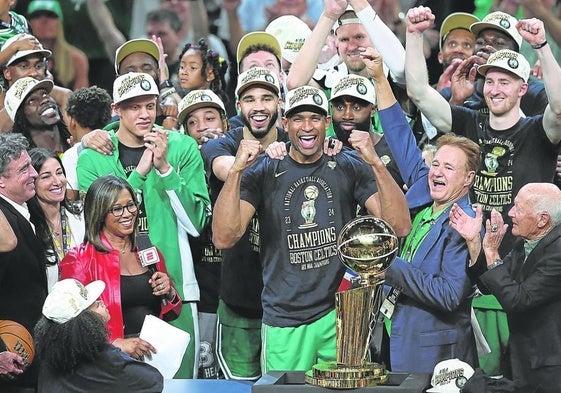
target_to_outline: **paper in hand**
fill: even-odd
[[[152,315],[147,315],[144,321],[139,337],[148,342],[156,348],[157,353],[153,354],[151,360],[145,357],[145,362],[153,366],[158,369],[165,379],[172,379],[179,368],[185,352],[190,341],[190,337],[189,333],[177,328],[162,320]]]

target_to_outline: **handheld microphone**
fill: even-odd
[[[147,268],[153,273],[158,271],[156,264],[161,261],[158,252],[156,248],[151,242],[147,233],[142,233],[137,236],[138,255],[142,266]],[[167,301],[165,295],[160,295],[163,304],[166,305]]]

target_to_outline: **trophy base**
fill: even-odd
[[[304,371],[272,371],[263,375],[252,387],[252,393],[333,393],[334,390],[305,383],[305,375]],[[430,382],[431,374],[405,373],[389,372],[387,382],[381,385],[361,387],[351,391],[354,393],[424,393],[425,389],[431,387]]]
[[[327,362],[315,365],[305,375],[305,382],[312,385],[321,387],[339,389],[354,389],[362,387],[374,386],[385,383],[389,377],[385,373],[385,367],[377,363],[365,362],[363,364],[356,366],[345,365],[334,362]]]

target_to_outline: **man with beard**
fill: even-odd
[[[351,74],[341,79],[332,89],[330,101],[330,110],[332,114],[332,120],[333,130],[338,140],[346,147],[353,148],[348,140],[354,130],[367,132],[371,129],[373,116],[376,112],[376,101],[375,88],[368,78],[358,75]],[[383,134],[371,132],[370,137],[376,152],[398,185],[403,186],[404,182]],[[272,157],[281,159],[287,155],[287,146],[283,143],[273,143],[266,152]]]
[[[342,142],[344,146],[352,148],[349,141],[349,137],[354,130],[367,131],[371,129],[373,115],[376,111],[376,99],[374,86],[368,78],[358,75],[348,75],[340,80],[332,89],[330,99],[333,128],[338,140]],[[400,174],[383,134],[375,133],[371,132],[370,136],[376,152],[398,185],[402,186],[404,182]]]
[[[236,52],[236,56],[238,67],[238,73],[240,74],[254,67],[261,67],[266,68],[273,72],[278,79],[280,88],[279,95],[281,99],[281,104],[280,108],[282,109],[283,87],[284,80],[286,76],[282,70],[282,51],[278,40],[271,34],[264,31],[256,31],[245,34],[239,41]],[[242,117],[239,113],[229,119],[230,128],[236,128],[244,125]],[[279,128],[281,125],[279,120]]]
[[[246,232],[233,247],[222,251],[222,271],[219,291],[220,299],[218,308],[217,349],[217,361],[225,377],[229,379],[256,380],[261,374],[260,368],[261,328],[262,310],[260,296],[263,288],[259,250],[257,217],[254,217]],[[280,87],[277,73],[268,68],[255,67],[239,74],[236,92],[238,99],[238,107],[243,125],[229,130],[224,137],[210,140],[201,146],[201,153],[205,163],[212,202],[216,200],[235,158],[236,152],[242,140],[256,140],[265,148],[275,141],[286,142],[288,138],[284,130],[276,125],[280,107]],[[272,53],[264,50],[256,52],[255,61],[261,56],[277,63],[279,62]]]
[[[62,121],[56,101],[50,95],[54,83],[48,79],[38,80],[31,77],[25,77],[17,80],[6,92],[5,103],[5,109],[14,124],[11,132],[23,134],[28,140],[31,148],[36,147],[42,147],[54,152],[61,153],[70,147],[68,139],[71,135]]]
[[[379,52],[385,55],[384,59],[395,81],[400,84],[405,85],[404,68],[405,51],[399,40],[377,15],[367,0],[351,0],[347,8],[347,1],[333,0],[325,0],[324,10],[311,34],[306,40],[292,66],[287,79],[287,87],[291,89],[304,85],[310,85],[327,89],[332,88],[340,78],[349,74],[368,76],[361,54],[365,47],[376,47]],[[332,29],[334,29],[338,44],[338,52],[343,62],[324,72],[316,71],[321,50]]]
[[[357,205],[367,209],[371,214],[384,219],[392,226],[398,236],[404,236],[410,230],[410,221],[405,198],[374,151],[369,135],[364,132],[351,134],[349,141],[356,151],[345,149],[332,158],[323,153],[325,131],[330,121],[327,98],[321,89],[310,86],[302,86],[287,93],[286,101],[287,105],[283,124],[289,134],[291,142],[288,155],[281,160],[259,155],[263,147],[259,140],[242,140],[216,203],[213,221],[213,240],[216,246],[223,249],[232,247],[245,233],[256,211],[260,222],[260,252],[263,269],[264,288],[261,297],[263,308],[262,337],[262,373],[272,370],[309,370],[316,362],[335,361],[335,293],[343,276],[344,267],[340,262],[336,251],[337,235],[345,224],[356,215]],[[254,99],[254,89],[243,90],[243,86],[239,91],[241,107]],[[251,122],[264,121],[263,117],[250,112]],[[242,78],[242,86],[249,83]]]
[[[440,39],[439,42],[440,50],[438,54],[438,60],[442,67],[443,71],[435,88],[439,91],[446,87],[450,86],[452,75],[461,61],[473,55],[475,47],[476,36],[470,30],[470,26],[474,23],[480,20],[472,14],[461,12],[449,14],[442,23],[439,34]]]
[[[288,90],[304,85],[309,85],[322,88],[329,98],[331,90],[342,77],[349,75],[358,75],[369,77],[362,56],[363,51],[368,47],[374,47],[384,56],[385,72],[390,74],[390,79],[396,96],[409,120],[418,124],[415,130],[420,140],[422,133],[421,122],[417,121],[418,111],[411,103],[404,88],[405,84],[404,64],[405,60],[405,51],[400,41],[390,29],[377,14],[367,0],[352,0],[348,2],[339,0],[324,0],[324,9],[318,22],[302,47],[291,68],[286,83]],[[336,37],[338,53],[343,62],[327,70],[317,69],[320,54],[328,36],[333,30]],[[372,119],[372,131],[383,132],[375,112]],[[333,135],[331,124],[327,131],[327,135]]]

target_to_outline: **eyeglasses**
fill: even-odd
[[[129,213],[133,214],[137,212],[138,211],[138,207],[136,203],[134,202],[130,202],[125,205],[126,206],[117,205],[113,206],[109,211],[114,217],[119,218],[123,215],[125,208],[127,209]]]

